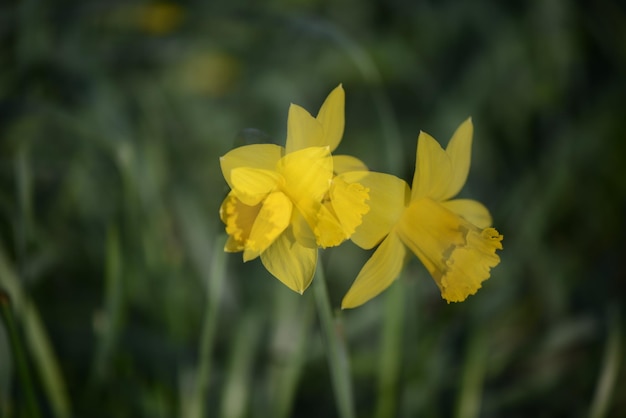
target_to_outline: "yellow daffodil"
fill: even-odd
[[[460,302],[476,292],[490,275],[490,269],[498,264],[500,260],[495,250],[502,249],[502,236],[491,226],[491,216],[485,206],[475,200],[461,199],[450,200],[462,189],[469,171],[473,130],[472,121],[468,119],[458,127],[445,150],[428,134],[421,132],[418,141],[415,171],[411,190],[406,182],[394,176],[380,173],[354,172],[344,174],[344,180],[352,183],[357,182],[369,189],[369,211],[351,239],[362,248],[369,249],[381,243],[361,270],[342,302],[342,308],[351,308],[361,305],[385,290],[399,275],[403,267],[407,247],[415,254],[429,271],[439,288],[443,298],[450,302]]]
[[[225,249],[229,252],[243,252],[244,262],[260,257],[267,270],[292,290],[301,293],[311,284],[317,261],[317,248],[338,245],[352,234],[369,208],[366,202],[369,193],[361,184],[345,181],[339,172],[363,165],[355,158],[338,156],[334,161],[331,153],[340,143],[344,129],[344,92],[341,84],[331,92],[315,118],[300,106],[292,104],[289,109],[286,145],[258,144],[239,147],[227,153],[220,160],[223,176],[232,190],[221,205],[220,215],[229,236]]]

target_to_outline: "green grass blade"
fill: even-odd
[[[469,338],[466,355],[464,360],[463,369],[457,404],[457,408],[455,416],[458,418],[474,418],[479,416],[481,404],[483,387],[483,383],[486,371],[487,352],[486,343],[486,336],[482,329],[474,328]]]
[[[255,354],[260,340],[262,325],[262,316],[253,311],[250,311],[238,322],[236,334],[232,349],[232,355],[229,366],[227,370],[227,376],[222,397],[221,413],[221,417],[226,418],[241,418],[247,415],[250,395],[253,390],[253,383],[251,377]]]
[[[7,291],[12,301],[16,317],[21,324],[24,331],[26,345],[35,364],[45,392],[55,417],[64,418],[71,416],[70,402],[60,368],[41,318],[35,306],[24,293],[16,274],[10,265],[3,250],[0,248],[0,287]]]
[[[192,266],[205,285],[206,297],[206,304],[203,316],[201,332],[198,351],[199,355],[197,368],[193,374],[193,389],[188,397],[183,394],[181,415],[188,418],[200,418],[205,416],[206,402],[208,398],[212,364],[212,358],[215,335],[218,326],[219,310],[226,273],[226,255],[223,249],[226,239],[225,234],[219,234],[213,237],[211,227],[206,221],[206,216],[192,202],[189,198],[182,194],[176,197],[176,216],[180,226],[184,245],[188,252]]]
[[[609,327],[607,341],[605,349],[603,365],[598,381],[594,397],[589,414],[590,418],[601,418],[607,416],[607,412],[609,408],[612,395],[618,375],[621,360],[623,356],[621,345],[622,336],[619,315],[615,308],[610,312],[609,319]]]
[[[100,337],[97,345],[93,370],[96,380],[102,380],[109,368],[109,363],[119,337],[123,319],[123,308],[124,302],[122,276],[122,256],[120,246],[118,228],[110,227],[107,234],[107,238],[105,254],[106,263],[105,280],[105,307],[104,311]]]
[[[60,367],[41,318],[37,310],[33,304],[28,304],[22,314],[25,333],[27,342],[38,370],[41,379],[55,416],[59,418],[66,418],[71,416],[70,402]]]
[[[9,297],[6,293],[0,291],[0,313],[8,335],[20,383],[21,388],[24,394],[26,411],[28,411],[28,416],[35,418],[40,417],[41,415],[37,401],[33,379],[30,370],[23,345],[17,329],[18,327],[14,316]]]

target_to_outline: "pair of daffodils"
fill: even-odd
[[[478,290],[500,260],[495,250],[502,249],[502,236],[491,226],[491,217],[485,206],[475,200],[451,199],[462,189],[469,171],[473,128],[470,118],[460,125],[445,150],[428,134],[421,132],[418,138],[416,166],[412,186],[392,175],[370,171],[355,157],[332,154],[343,137],[345,94],[340,84],[329,95],[315,118],[300,106],[292,104],[289,109],[286,145],[260,144],[243,146],[230,151],[220,159],[222,172],[231,190],[221,205],[220,214],[228,235],[225,252],[243,252],[244,262],[259,257],[267,270],[292,290],[302,294],[312,281],[317,263],[318,249],[336,246],[349,239],[365,250],[378,247],[358,275],[342,302],[342,308],[357,307],[381,293],[400,275],[408,248],[420,259],[439,287],[442,297],[449,302],[463,301]]]

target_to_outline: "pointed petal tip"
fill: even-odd
[[[356,306],[354,305],[348,304],[343,301],[342,300],[341,309],[342,310],[352,309],[358,306],[357,304]]]
[[[344,297],[341,304],[341,310],[351,309],[355,307],[354,304],[347,303],[346,298]]]

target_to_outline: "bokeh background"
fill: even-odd
[[[0,6],[0,258],[0,416],[103,417],[328,417],[339,416],[312,290],[297,296],[269,275],[258,260],[243,264],[239,255],[222,254],[223,230],[217,211],[227,190],[217,158],[239,144],[267,141],[284,143],[288,105],[294,101],[315,113],[330,90],[342,82],[346,92],[346,132],[338,153],[355,154],[373,169],[412,179],[417,133],[423,129],[445,145],[457,125],[471,115],[475,126],[472,168],[462,196],[482,200],[492,211],[495,227],[505,236],[501,262],[480,291],[462,304],[445,304],[427,273],[413,257],[399,280],[384,294],[356,310],[340,311],[340,301],[369,254],[347,243],[322,255],[337,328],[347,351],[357,417],[617,417],[626,415],[624,327],[626,200],[626,6],[615,0],[588,1],[542,0],[503,2],[487,1],[273,0],[261,5],[253,2],[43,1],[4,1]]]

